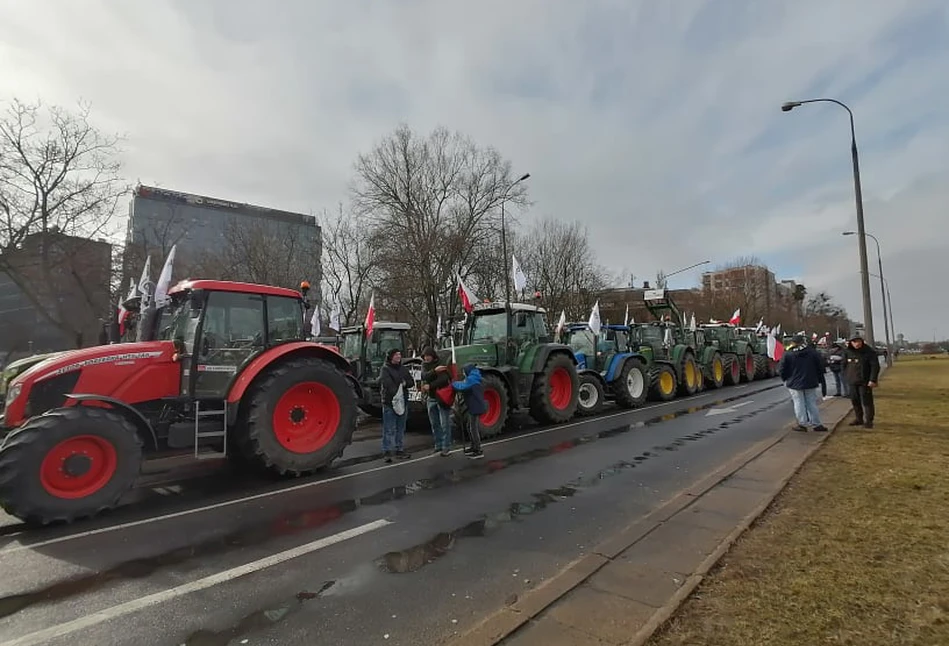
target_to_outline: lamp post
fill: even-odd
[[[664,275],[663,278],[664,280],[671,276],[679,274],[688,271],[697,267],[705,265],[710,263],[710,260],[706,260],[700,262]]]
[[[895,325],[893,321],[893,309],[891,297],[891,292],[888,286],[888,282],[886,279],[871,273],[870,277],[878,277],[882,279],[885,286],[886,297],[889,314],[889,325],[892,332],[893,346],[897,344],[896,338]]]
[[[510,287],[511,277],[511,271],[508,271],[507,263],[509,262],[506,243],[505,207],[505,203],[511,190],[519,183],[530,178],[530,173],[526,173],[508,186],[503,193],[501,201],[501,229],[502,253],[504,257],[505,271],[505,297],[508,309],[509,308],[511,299],[511,291]]]
[[[817,98],[805,100],[786,102],[781,107],[782,112],[789,112],[795,108],[805,104],[822,102],[835,104],[846,110],[850,118],[851,150],[856,210],[862,295],[863,301],[863,312],[865,331],[868,342],[873,346],[874,340],[872,309],[864,220],[864,216],[861,181],[860,176],[858,151],[855,134],[854,119],[851,109],[841,101],[830,98]]]
[[[891,343],[890,324],[888,318],[888,314],[887,295],[888,289],[885,284],[882,261],[882,257],[880,245],[878,238],[872,234],[864,231],[864,235],[874,240],[878,255],[878,265],[881,294],[881,301],[883,309],[883,313],[886,345],[888,354],[887,355],[888,366],[892,366],[891,357]],[[846,231],[841,234],[847,236],[857,235],[857,232],[851,231]],[[893,313],[890,309],[890,317]]]

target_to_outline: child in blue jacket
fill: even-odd
[[[462,395],[463,405],[462,411],[472,445],[463,452],[471,459],[478,459],[483,458],[480,435],[480,416],[488,411],[485,399],[480,370],[471,362],[462,367],[466,378],[462,381],[454,381],[451,386]]]

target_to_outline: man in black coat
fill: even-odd
[[[401,361],[402,355],[398,349],[392,349],[387,354],[385,363],[381,370],[379,380],[383,419],[383,429],[382,446],[385,462],[392,463],[393,453],[400,460],[408,459],[410,455],[404,449],[404,438],[408,413],[408,391],[415,383],[413,377]],[[401,397],[398,396],[401,388]]]
[[[849,424],[853,426],[862,425],[866,428],[873,428],[873,424],[875,413],[873,390],[877,385],[880,369],[879,356],[875,349],[865,344],[863,338],[859,335],[855,335],[850,341],[844,352],[843,365],[843,375],[849,389],[852,405],[856,419]]]
[[[794,430],[806,431],[808,426],[812,426],[814,431],[822,432],[827,430],[820,420],[818,391],[823,375],[823,362],[817,350],[807,344],[803,336],[797,335],[792,338],[790,346],[783,356],[778,369],[780,377],[791,394],[794,410],[798,423]]]

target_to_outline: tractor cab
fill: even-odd
[[[517,363],[518,358],[534,346],[541,343],[550,343],[553,339],[548,329],[545,309],[533,305],[512,303],[508,308],[505,303],[495,303],[489,302],[475,307],[468,319],[468,323],[463,336],[463,341],[465,360],[459,359],[460,364],[469,361],[483,365],[497,366]]]
[[[609,366],[614,356],[622,352],[627,352],[629,343],[628,327],[617,325],[606,325],[602,327],[599,335],[595,335],[587,323],[568,323],[565,329],[563,342],[572,349],[580,367],[602,372]]]
[[[355,373],[361,382],[378,379],[381,369],[385,362],[385,357],[390,350],[397,349],[405,355],[409,344],[407,336],[412,327],[407,323],[380,321],[375,321],[371,337],[367,341],[364,326],[345,327],[341,332],[342,340],[340,352],[352,364]]]

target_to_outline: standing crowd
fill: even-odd
[[[880,357],[877,351],[865,343],[861,335],[855,335],[846,343],[838,341],[824,352],[809,344],[804,336],[796,335],[792,339],[780,363],[778,373],[791,395],[797,422],[796,431],[805,431],[809,428],[818,432],[828,431],[820,420],[818,387],[823,397],[827,395],[826,373],[828,369],[834,377],[837,397],[849,397],[856,417],[849,425],[872,429],[875,415],[873,392],[877,385],[880,369]]]

